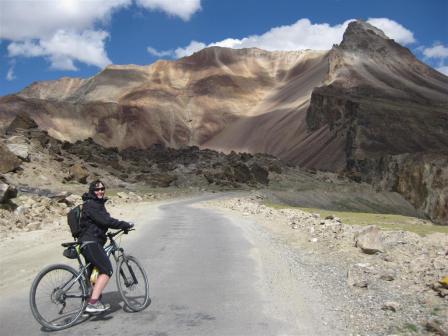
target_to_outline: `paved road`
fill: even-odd
[[[61,335],[123,335],[149,335],[160,336],[183,335],[246,335],[296,335],[309,333],[297,328],[297,321],[292,321],[286,316],[274,318],[269,312],[269,306],[275,303],[260,280],[266,277],[261,273],[263,269],[254,255],[254,247],[236,219],[211,210],[192,206],[199,199],[192,199],[162,204],[156,211],[152,210],[152,218],[141,219],[133,237],[123,239],[122,244],[128,252],[136,256],[142,261],[150,276],[151,304],[145,311],[137,313],[125,313],[122,308],[123,304],[112,281],[104,296],[104,301],[111,303],[112,307],[109,313],[99,317],[91,318],[68,330],[55,333]],[[0,302],[0,307],[2,335],[35,335],[46,334],[34,320],[28,308],[28,287],[17,296],[5,298]]]

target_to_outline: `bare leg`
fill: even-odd
[[[106,286],[110,278],[107,274],[100,274],[97,279],[96,283],[95,283],[91,297],[91,299],[96,300],[99,298],[102,292]]]

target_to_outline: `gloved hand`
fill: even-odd
[[[134,227],[134,223],[130,222],[126,222],[127,226],[128,227],[124,228],[124,233],[126,233],[127,235],[128,231],[129,231]]]

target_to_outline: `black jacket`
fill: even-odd
[[[102,245],[106,244],[107,238],[106,233],[109,228],[116,229],[126,229],[132,227],[129,223],[112,218],[105,208],[105,203],[108,199],[99,199],[91,192],[83,194],[82,198],[84,202],[82,212],[80,223],[83,231],[79,239],[81,241],[94,241],[98,242]]]

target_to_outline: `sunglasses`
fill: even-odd
[[[105,191],[105,188],[103,187],[99,188],[95,188],[94,191]]]

